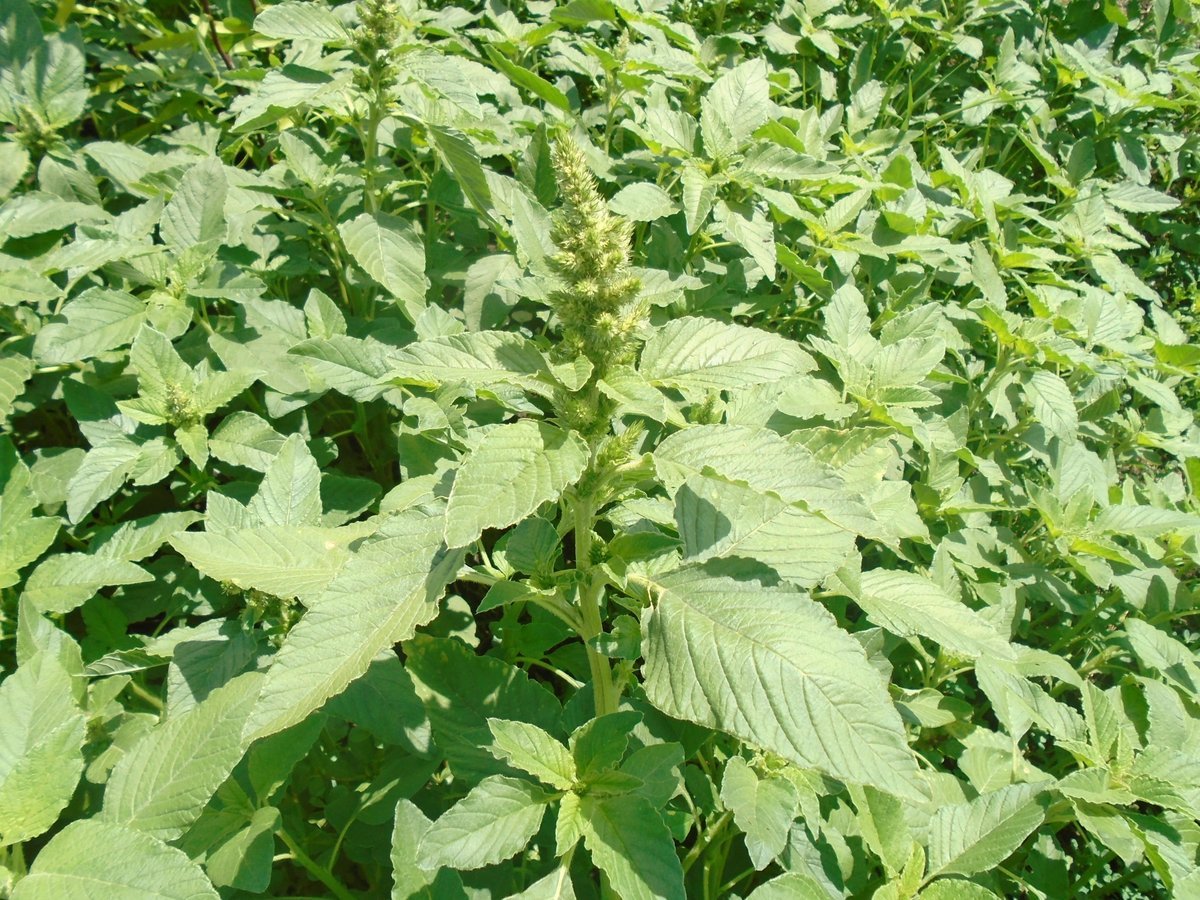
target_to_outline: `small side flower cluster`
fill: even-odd
[[[561,323],[562,337],[558,352],[565,358],[586,357],[593,366],[593,380],[603,377],[613,366],[632,361],[636,353],[639,331],[648,314],[644,304],[636,302],[641,281],[628,270],[632,232],[630,223],[610,213],[578,145],[564,133],[554,142],[553,162],[563,206],[553,216],[551,236],[558,248],[550,263],[565,285],[551,293],[550,301]]]

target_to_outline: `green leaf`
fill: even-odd
[[[32,488],[32,477],[28,467],[18,461],[9,471],[0,496],[0,588],[12,586],[20,580],[19,570],[35,560],[51,546],[60,528],[60,519],[53,517],[32,516],[38,504]]]
[[[1025,385],[1025,391],[1037,420],[1050,434],[1066,440],[1073,440],[1078,429],[1078,416],[1070,390],[1062,378],[1051,372],[1039,369],[1030,374]]]
[[[314,40],[322,43],[345,42],[349,40],[349,34],[332,12],[319,2],[283,2],[266,8],[254,18],[254,30],[270,38],[301,40]]]
[[[136,564],[122,560],[77,553],[61,553],[48,557],[31,573],[26,583],[23,596],[35,604],[42,612],[67,613],[81,605],[105,586],[137,584],[152,581],[153,576]]]
[[[703,474],[706,467],[728,480],[744,482],[756,491],[773,493],[789,504],[804,504],[804,508],[821,514],[830,521],[856,533],[874,535],[881,530],[874,516],[858,494],[805,447],[790,443],[769,429],[734,425],[705,425],[686,428],[662,441],[654,452],[655,468],[669,491],[674,491],[692,475]]]
[[[551,735],[560,731],[561,708],[553,693],[529,677],[523,670],[491,656],[479,656],[461,642],[453,639],[419,637],[406,645],[406,665],[426,706],[438,748],[445,754],[455,778],[470,782],[506,769],[488,750],[494,740],[488,720],[493,718],[533,724]]]
[[[450,547],[463,547],[478,539],[485,529],[511,525],[531,514],[543,503],[555,500],[582,475],[589,458],[587,446],[579,436],[543,422],[525,419],[492,429],[459,467],[449,496],[446,517],[446,541]]]
[[[384,391],[380,384],[393,362],[389,350],[377,341],[360,339],[344,335],[334,335],[327,338],[316,338],[295,344],[288,350],[288,354],[301,358],[303,367],[310,378],[323,387],[336,390],[360,402],[372,401]]]
[[[14,403],[25,391],[25,385],[33,374],[34,368],[33,359],[16,353],[0,358],[0,424],[4,424],[13,413]]]
[[[788,872],[764,883],[757,888],[748,896],[747,900],[830,900],[831,894],[811,876],[802,872]]]
[[[41,363],[50,365],[82,361],[131,343],[137,335],[141,325],[147,320],[148,310],[145,302],[123,291],[99,288],[92,288],[67,303],[61,313],[67,320],[63,323],[51,322],[42,328],[35,341],[35,355]]]
[[[786,848],[791,825],[799,810],[800,795],[792,782],[782,777],[761,778],[741,757],[733,757],[726,764],[721,783],[721,801],[734,814],[734,822],[744,833],[746,848],[756,869],[763,869]]]
[[[437,149],[469,203],[486,219],[492,221],[493,208],[490,188],[478,152],[468,137],[460,132],[449,128],[430,125],[429,132]]]
[[[984,657],[1004,659],[1014,659],[1013,647],[989,623],[973,610],[951,597],[928,577],[902,571],[878,569],[862,573],[859,591],[853,596],[871,621],[902,637],[923,636],[935,641],[951,651],[974,658]]]
[[[203,517],[199,513],[185,511],[158,514],[139,519],[130,519],[116,527],[99,531],[93,541],[92,551],[96,556],[136,562],[152,555],[174,534],[185,529]]]
[[[939,879],[928,886],[917,895],[918,900],[1000,900],[1000,896],[981,885],[961,879]]]
[[[292,434],[285,442],[267,469],[259,489],[248,505],[248,511],[260,524],[268,526],[301,526],[318,524],[321,518],[320,473],[313,457],[300,434]]]
[[[349,253],[362,269],[409,309],[419,309],[425,305],[425,295],[430,286],[425,274],[425,256],[424,245],[414,225],[409,221],[383,213],[371,214],[363,213],[355,219],[339,224],[338,231]]]
[[[383,742],[403,747],[414,755],[425,756],[433,753],[430,722],[412,679],[400,660],[389,649],[371,663],[364,676],[351,683],[345,691],[331,700],[325,708],[325,712],[340,717],[368,730]]]
[[[84,75],[85,61],[81,35],[77,27],[73,26],[64,32],[48,36],[35,47],[27,64],[16,72],[19,81],[18,100],[52,129],[59,129],[77,119],[85,110],[88,93]]]
[[[708,319],[686,317],[668,322],[663,328],[657,329],[645,345],[638,370],[650,383],[687,390],[728,390],[779,381],[811,370],[814,366],[813,359],[794,342],[767,332]]]
[[[702,99],[700,121],[706,149],[714,159],[724,159],[736,152],[756,129],[767,121],[772,111],[765,59],[752,59],[724,73],[707,91]]]
[[[426,867],[448,866],[461,870],[469,870],[502,862],[522,850],[540,827],[549,797],[543,790],[527,781],[496,775],[484,779],[461,800],[434,822],[421,840],[419,856]]]
[[[287,635],[266,674],[259,702],[246,727],[246,738],[261,738],[300,722],[362,674],[381,650],[410,637],[417,626],[430,620],[436,612],[436,600],[458,565],[458,555],[446,554],[442,543],[443,517],[439,511],[412,506],[387,520],[378,533],[358,550]]]
[[[515,84],[562,111],[570,113],[571,109],[570,101],[564,93],[552,84],[531,71],[509,60],[497,49],[486,43],[482,46],[490,61]]]
[[[581,803],[583,840],[596,866],[605,873],[616,895],[625,900],[685,900],[682,869],[671,834],[661,817],[645,799],[631,795],[605,796],[584,795]]]
[[[70,522],[79,523],[100,503],[115,494],[135,471],[143,458],[145,448],[130,440],[119,439],[90,450],[68,483],[67,516]]]
[[[928,843],[928,877],[950,874],[970,875],[987,870],[999,864],[1012,854],[1043,821],[1046,812],[1038,800],[1045,787],[1035,784],[1015,784],[980,796],[970,801],[940,806],[930,819]]]
[[[160,228],[161,235],[166,244],[178,251],[212,241],[222,241],[226,236],[225,203],[228,187],[223,164],[217,158],[208,158],[194,165],[183,177],[163,211]]]
[[[609,200],[609,208],[616,214],[631,221],[640,222],[650,222],[673,214],[679,209],[667,191],[655,184],[646,181],[625,186]]]
[[[642,714],[632,711],[622,711],[597,717],[583,724],[571,734],[569,745],[580,779],[591,779],[617,766],[624,755],[628,745],[630,734],[640,721]]]
[[[396,352],[391,360],[394,367],[387,377],[390,381],[434,385],[461,383],[477,387],[508,383],[529,389],[549,390],[542,380],[548,378],[550,370],[546,359],[533,343],[520,335],[502,332],[476,332],[447,336],[414,343]]]
[[[759,492],[745,485],[716,477],[696,475],[688,479],[675,495],[675,518],[686,558],[700,562],[716,557],[742,557],[756,560],[770,566],[784,579],[809,588],[840,568],[854,548],[855,538],[853,533],[803,509],[786,503],[773,494]]]
[[[575,900],[576,895],[568,867],[560,866],[536,882],[520,893],[511,895],[507,900]]]
[[[171,545],[200,572],[217,581],[227,581],[245,590],[255,589],[277,596],[310,599],[320,594],[343,568],[350,556],[347,545],[361,534],[354,531],[304,526],[278,525],[246,528],[217,532],[180,532],[170,539]]]
[[[864,842],[883,862],[889,872],[898,873],[903,871],[911,855],[914,843],[904,812],[904,804],[893,796],[870,787],[851,786],[850,795],[854,802]]]
[[[285,441],[284,436],[274,429],[266,420],[251,412],[239,411],[227,416],[209,437],[208,444],[211,453],[216,458],[234,465],[242,466],[265,473]]]
[[[74,700],[70,676],[52,652],[42,650],[20,665],[0,683],[0,807],[0,847],[28,840],[41,834],[52,826],[73,795],[84,767],[83,748],[87,721]]]
[[[547,784],[562,790],[570,790],[576,779],[576,769],[570,753],[559,741],[538,726],[528,723],[489,718],[487,722],[493,737],[492,754]]]
[[[903,797],[922,800],[926,788],[907,744],[901,719],[859,642],[838,628],[832,616],[802,593],[713,575],[697,567],[677,571],[648,585],[653,601],[642,616],[645,688],[650,701],[668,715],[722,730],[807,768],[815,768],[851,783],[868,784]]]
[[[209,800],[243,755],[242,728],[257,698],[262,675],[250,672],[215,690],[197,705],[179,714],[171,714],[120,758],[109,777],[99,818],[104,821],[128,826],[167,842],[181,836],[189,825],[198,818]]]
[[[94,900],[99,897],[111,900],[216,900],[220,897],[200,868],[182,852],[147,834],[123,826],[91,819],[72,822],[40,851],[28,875],[19,882],[13,893],[13,900]]]

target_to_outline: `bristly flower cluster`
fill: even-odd
[[[402,28],[399,8],[394,0],[361,0],[357,7],[360,25],[355,34],[355,48],[368,60],[372,68],[378,69],[385,78],[391,73],[392,56],[401,35]]]
[[[641,280],[629,270],[632,229],[629,222],[610,213],[578,145],[567,134],[559,134],[553,149],[553,160],[562,206],[553,217],[551,236],[559,250],[551,259],[552,268],[565,284],[550,294],[550,302],[560,321],[563,336],[558,351],[567,358],[584,356],[592,363],[594,378],[600,378],[615,365],[631,361],[636,353],[638,333],[647,315],[644,304],[636,302]]]

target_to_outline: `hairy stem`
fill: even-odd
[[[579,633],[584,642],[592,681],[596,717],[617,711],[619,699],[612,677],[609,659],[597,651],[590,642],[602,633],[601,605],[603,592],[603,582],[591,568],[591,529],[594,512],[590,497],[577,497],[574,507],[574,522],[576,566],[581,574],[579,597],[582,628]]]

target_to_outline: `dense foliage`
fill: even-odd
[[[0,898],[24,900],[250,897],[793,898],[1200,897],[1200,429],[1196,415],[1200,288],[1200,39],[1193,0],[622,0],[311,3],[0,0]]]

